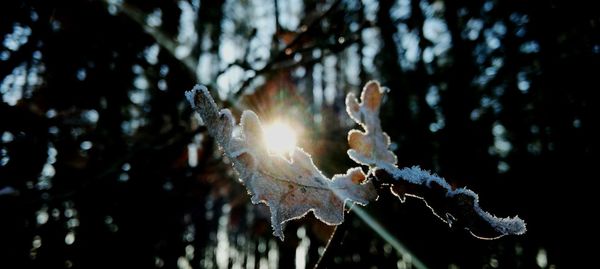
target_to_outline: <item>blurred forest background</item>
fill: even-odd
[[[213,1],[189,0],[24,1],[2,0],[0,8],[0,268],[301,268],[314,266],[333,229],[309,217],[289,223],[284,243],[272,236],[266,207],[252,205],[246,192],[185,101],[183,93],[197,83],[205,84],[238,117],[243,109],[253,109],[266,121],[280,117],[293,123],[300,135],[299,142],[328,177],[356,165],[345,155],[347,131],[355,126],[346,114],[343,99],[349,91],[358,92],[367,81],[375,78],[391,89],[382,110],[383,128],[392,138],[400,166],[419,165],[446,178],[453,186],[468,186],[480,194],[482,207],[500,216],[519,216],[528,222],[528,234],[491,241],[475,239],[462,229],[447,228],[418,199],[401,203],[394,197],[384,196],[364,209],[413,253],[399,252],[352,213],[348,213],[343,242],[330,248],[328,267],[377,268],[410,268],[416,258],[431,268],[572,268],[593,258],[580,252],[580,241],[591,241],[593,223],[581,213],[592,194],[592,156],[597,156],[597,100],[600,47],[600,15],[592,1],[395,0],[275,0]]]

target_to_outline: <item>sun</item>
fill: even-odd
[[[290,125],[285,123],[281,121],[276,121],[264,127],[265,139],[265,144],[268,150],[272,154],[281,155],[285,155],[289,154],[293,151],[296,146],[297,140],[297,136],[295,131]]]

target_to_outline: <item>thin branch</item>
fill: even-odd
[[[188,71],[190,75],[195,81],[197,80],[196,69],[198,65],[197,59],[193,57],[188,57],[178,58],[175,52],[177,47],[177,43],[170,38],[159,29],[149,26],[145,21],[145,15],[142,11],[135,7],[126,3],[118,4],[112,3],[108,0],[101,0],[106,5],[115,5],[122,13],[142,27],[145,32],[152,36],[155,41],[164,49],[170,53],[171,55],[185,66]]]
[[[377,179],[383,183],[390,185],[392,193],[398,197],[402,202],[408,197],[421,199],[431,209],[432,213],[452,227],[464,227],[474,236],[480,239],[495,239],[507,235],[519,235],[526,232],[526,223],[517,216],[512,218],[499,218],[487,212],[480,208],[478,195],[472,191],[465,188],[454,188],[442,178],[416,167],[406,168],[401,169],[394,166],[390,166],[383,169],[379,168],[375,169],[374,174]]]
[[[342,240],[339,238],[343,237],[340,234],[344,233],[343,228],[340,228],[340,226],[346,226],[348,222],[346,221],[341,224],[336,226],[335,227],[326,245],[322,254],[319,258],[319,259],[316,263],[313,268],[316,269],[321,268],[327,264],[328,264],[331,259],[332,255],[331,256],[332,249],[331,251],[331,246],[336,245]],[[340,230],[339,232],[337,231]]]
[[[352,210],[357,215],[374,231],[383,239],[393,247],[398,253],[403,256],[411,256],[411,262],[415,268],[420,269],[427,269],[428,267],[417,257],[403,244],[396,238],[384,227],[367,212],[360,207],[353,207]]]
[[[336,0],[330,7],[309,25],[307,26],[305,31],[300,32],[286,47],[281,50],[265,64],[262,68],[255,71],[255,75],[246,79],[241,85],[238,90],[234,94],[235,99],[237,99],[245,92],[244,89],[248,87],[255,78],[259,77],[261,74],[271,70],[271,68],[283,59],[290,56],[293,49],[301,40],[315,29],[323,19],[334,11],[341,2],[341,0]]]
[[[281,25],[279,21],[279,9],[278,0],[273,0],[274,2],[275,24],[276,30],[276,34],[278,34],[282,29]],[[276,38],[276,35],[275,36]]]
[[[325,247],[323,252],[315,264],[313,268],[315,269],[327,267],[331,262],[335,256],[335,254],[339,252],[339,247],[335,247],[342,245],[345,237],[350,227],[350,223],[353,223],[354,215],[350,214],[346,214],[346,219],[342,224],[335,226],[335,227]],[[351,204],[349,210],[354,206]]]

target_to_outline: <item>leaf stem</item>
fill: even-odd
[[[324,250],[319,259],[314,266],[313,269],[324,268],[329,264],[330,264],[334,257],[337,252],[339,252],[339,248],[334,247],[332,246],[341,245],[343,242],[344,238],[349,226],[353,219],[353,215],[347,214],[346,216],[346,220],[339,225],[335,226],[335,227],[326,245]]]

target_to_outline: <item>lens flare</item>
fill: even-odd
[[[268,150],[271,154],[284,155],[289,154],[293,151],[296,146],[297,141],[297,137],[295,132],[291,126],[281,121],[278,121],[268,125],[264,128],[265,136],[265,144]]]

